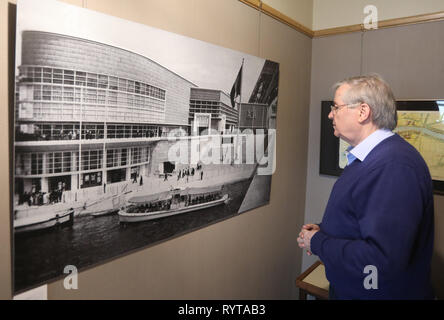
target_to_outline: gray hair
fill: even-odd
[[[349,85],[351,87],[344,93],[343,100],[344,104],[364,103],[368,104],[372,112],[372,122],[380,129],[387,129],[391,130],[395,129],[397,122],[396,101],[393,92],[387,83],[377,74],[373,74],[369,75],[349,78],[336,83],[332,88],[336,91],[341,86],[345,84]]]

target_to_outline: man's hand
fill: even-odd
[[[318,230],[316,231],[320,230],[320,229],[319,225],[315,224],[306,224],[302,226],[301,230]]]
[[[299,236],[297,239],[299,247],[307,250],[307,255],[312,255],[310,245],[312,236],[317,232],[320,230],[319,226],[315,224],[305,224],[301,229],[301,233],[300,231]]]

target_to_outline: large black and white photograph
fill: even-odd
[[[168,32],[52,0],[17,0],[17,13],[15,83],[13,198],[13,254],[14,292],[20,292],[64,276],[64,268],[71,265],[81,270],[235,216],[268,203],[275,163],[275,138],[278,95],[279,63]]]

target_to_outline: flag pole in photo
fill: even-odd
[[[232,107],[235,108],[235,99],[239,96],[241,96],[242,78],[242,74],[243,70],[244,58],[242,61],[242,64],[239,71],[235,81],[231,90],[230,96],[231,100]]]
[[[239,140],[240,122],[242,95],[242,75],[243,71],[244,59],[243,58],[242,63],[242,64],[239,71],[230,93],[231,103],[233,108],[235,108],[236,101],[234,100],[239,96],[240,98],[238,104],[238,124],[237,129],[236,146],[235,155],[236,153],[235,159],[239,158],[238,150],[239,146]]]

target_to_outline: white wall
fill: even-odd
[[[313,21],[313,0],[262,0],[262,2],[268,5],[306,27],[312,29]]]
[[[424,0],[420,1],[416,0],[340,0],[313,0],[313,19],[312,30],[319,30],[343,26],[359,24],[363,23],[365,15],[363,11],[364,7],[370,4],[375,5],[378,9],[379,21],[390,19],[444,11],[444,0]],[[290,0],[268,0],[271,2],[293,2]],[[283,14],[290,15],[284,11],[283,11]]]

